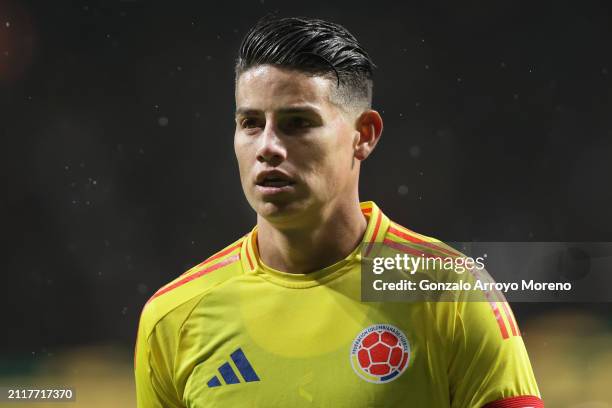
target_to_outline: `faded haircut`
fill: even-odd
[[[235,68],[236,82],[241,74],[255,66],[269,64],[297,70],[312,75],[327,77],[332,81],[331,94],[332,101],[346,110],[363,110],[371,108],[374,64],[370,57],[352,34],[345,28],[338,24],[317,19],[300,17],[282,18],[267,16],[260,20],[246,35],[241,43]]]

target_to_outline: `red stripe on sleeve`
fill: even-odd
[[[437,259],[442,257],[437,255],[424,252],[416,249],[410,246],[385,238],[383,243],[388,246],[398,250],[415,256],[423,256],[427,258],[433,258]]]
[[[489,302],[491,303],[492,310],[499,327],[500,327],[501,334],[503,339],[508,339],[509,335],[506,327],[498,307],[493,303]]]
[[[218,253],[212,256],[199,264],[197,267],[202,267],[213,261],[230,253],[241,246],[242,244],[242,239],[241,241],[237,243],[237,244]],[[186,271],[183,275],[190,272],[191,271]]]
[[[188,276],[172,284],[161,289],[152,296],[147,303],[151,302],[154,299],[162,295],[195,279],[229,264],[235,262],[239,259],[239,255],[234,255],[223,260],[209,267]]]
[[[508,339],[509,337],[507,329],[503,320],[495,299],[489,291],[483,291],[484,295],[489,303],[496,320],[500,329],[503,339]],[[480,271],[474,270],[470,270],[470,272],[474,278],[487,281],[491,281],[483,276]],[[499,302],[505,305],[505,300],[502,295],[503,300]],[[512,320],[509,320],[510,324],[514,324]]]
[[[544,408],[544,403],[540,398],[533,396],[519,396],[517,397],[513,397],[491,402],[481,408]]]
[[[391,226],[388,231],[388,232],[393,234],[398,237],[402,238],[414,243],[418,243],[418,244],[438,251],[456,257],[461,255],[456,252],[440,247],[432,243],[427,242],[416,237],[412,236],[401,230]]]
[[[513,336],[517,336],[517,329],[514,323],[513,317],[506,302],[502,302],[502,303],[504,310],[505,315],[510,325]]]

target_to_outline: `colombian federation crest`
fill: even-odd
[[[410,358],[410,348],[408,340],[405,334],[395,326],[387,324],[375,324],[364,329],[357,335],[352,344],[350,352],[351,365],[356,374],[366,381],[373,383],[387,383],[397,378],[407,369]]]

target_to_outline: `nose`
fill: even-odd
[[[260,143],[257,152],[257,160],[263,163],[267,163],[271,166],[277,166],[285,160],[287,155],[286,149],[278,135],[274,126],[268,121],[264,130],[260,136]]]

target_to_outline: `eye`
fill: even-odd
[[[263,125],[259,119],[255,118],[243,118],[239,121],[241,128],[246,129],[252,129],[256,128],[263,127]]]
[[[315,126],[315,124],[310,118],[302,116],[291,116],[282,119],[279,124],[279,127],[284,131],[288,133],[301,133],[307,131],[311,128]]]
[[[308,119],[303,117],[293,117],[288,120],[288,123],[289,127],[296,128],[304,128],[312,126],[312,122]]]

